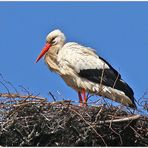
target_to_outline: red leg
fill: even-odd
[[[84,106],[87,106],[87,101],[86,92],[84,88],[83,87],[82,92],[84,102]]]
[[[79,103],[80,103],[79,106],[83,106],[83,100],[81,94],[81,93],[82,92],[78,91]]]

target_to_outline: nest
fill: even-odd
[[[48,102],[45,98],[29,95],[25,96],[18,94],[7,93],[3,94],[0,94],[1,99],[0,118],[0,146],[148,146],[148,118],[147,116],[135,114],[134,111],[130,111],[120,106],[115,106],[103,104],[96,106],[81,107],[76,104],[74,104],[70,101],[65,100],[61,101]]]

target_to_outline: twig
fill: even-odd
[[[131,130],[132,129],[142,140],[143,138],[134,128],[130,126]]]
[[[113,85],[113,89],[114,88],[116,84],[119,77],[119,72],[118,74]]]
[[[95,118],[95,124],[97,122],[98,118],[99,117],[101,112],[102,112],[104,105],[102,105],[101,109],[100,109]]]
[[[43,100],[47,100],[47,98],[39,97],[40,96],[28,95],[23,95],[11,93],[7,94],[9,93],[0,93],[0,97],[11,98],[22,98],[26,99],[27,98],[38,99]]]
[[[18,93],[17,89],[14,87],[12,83],[4,79],[3,75],[0,73],[0,76],[4,82],[8,84],[13,88],[16,93]]]
[[[120,142],[122,146],[123,142],[121,135],[115,131],[111,126],[110,128],[115,134],[119,136]]]
[[[109,123],[112,122],[113,123],[124,122],[132,120],[135,120],[141,117],[140,115],[135,115],[133,116],[124,118],[112,120],[99,121],[99,124]]]
[[[101,74],[101,78],[99,86],[99,92],[100,94],[103,89],[102,86],[103,77],[105,69],[105,61],[103,65],[103,70]]]
[[[56,100],[53,94],[49,91],[48,93],[52,98],[56,103]]]

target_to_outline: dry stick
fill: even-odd
[[[8,88],[4,83],[0,81],[0,83],[4,86],[8,93],[9,95],[10,93],[10,92]],[[13,101],[15,101],[14,98]],[[10,98],[11,98],[11,97],[10,96]],[[12,100],[11,101],[12,103]]]
[[[144,139],[134,128],[130,126],[131,129],[142,139]]]
[[[48,93],[52,98],[56,103],[56,100],[53,94],[49,91]]]
[[[100,109],[95,118],[95,124],[97,122],[98,118],[99,117],[101,112],[102,112],[104,105],[102,105],[101,109]]]
[[[116,84],[119,77],[119,72],[114,82],[113,87],[114,88]],[[113,94],[115,94],[114,91]],[[121,104],[123,102],[122,100]],[[114,101],[115,101],[115,100],[114,99]]]
[[[2,82],[0,80],[0,82],[5,88],[9,94],[10,94],[9,90],[6,85]]]
[[[99,121],[100,124],[108,123],[112,122],[113,123],[124,122],[132,120],[135,120],[141,117],[140,115],[133,115],[133,116],[119,119],[111,120]]]
[[[21,85],[18,86],[22,88],[22,92],[23,91],[29,95],[30,95],[30,91],[23,86]]]
[[[147,109],[144,109],[144,105],[148,105],[148,98],[144,97],[147,95],[148,91],[144,92],[144,93],[141,98],[137,101],[137,104],[145,110]],[[145,107],[148,109],[148,106]],[[140,112],[142,111],[137,110]],[[144,104],[143,105],[143,103],[144,103]]]
[[[103,92],[102,83],[105,70],[105,61],[103,65],[103,70],[101,76],[100,84],[99,88],[99,92],[100,94],[102,90]],[[106,97],[102,96],[103,99]]]
[[[105,63],[104,61],[103,70],[101,76],[100,84],[99,89],[99,93],[103,90],[102,87],[103,75],[104,75],[105,67]]]
[[[114,88],[116,84],[119,77],[119,72],[117,76],[117,77],[113,85],[113,89]]]
[[[118,135],[122,146],[123,142],[121,135],[115,131],[111,126],[110,129],[117,135]]]
[[[39,97],[40,96],[29,95],[25,96],[27,95],[23,95],[11,93],[7,94],[9,93],[0,93],[0,97],[11,98],[24,98],[24,99],[28,98],[37,99],[43,100],[47,100],[47,98]]]
[[[35,132],[37,125],[38,124],[35,124],[33,129],[28,136],[27,139],[30,141],[32,137]]]
[[[0,76],[4,82],[8,84],[14,89],[16,93],[18,93],[17,89],[14,87],[12,83],[4,79],[3,75],[0,73]]]
[[[87,102],[93,95],[94,97],[94,94],[90,94],[88,91],[87,96]],[[90,103],[89,102],[89,104],[90,104]]]
[[[83,116],[76,111],[70,108],[69,109],[74,112],[82,118],[85,123],[91,127],[93,131],[98,135],[96,136],[99,136],[105,145],[106,147],[107,145],[105,141],[102,137],[94,128],[89,122],[85,120]]]
[[[15,107],[25,106],[29,104],[35,104],[40,103],[42,102],[34,101],[35,102],[31,101],[31,102],[22,103],[14,105],[11,105]]]

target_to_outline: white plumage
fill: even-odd
[[[85,106],[87,102],[87,99],[85,94],[85,91],[99,95],[103,96],[116,101],[128,106],[135,107],[133,92],[131,88],[122,80],[120,74],[105,60],[101,57],[100,57],[96,54],[95,50],[88,47],[85,47],[74,42],[70,42],[65,44],[65,37],[63,33],[59,30],[55,30],[48,34],[46,39],[47,41],[46,45],[39,56],[36,62],[45,54],[45,61],[49,68],[51,70],[59,74],[69,86],[76,90],[78,93],[80,101],[80,105],[84,104]],[[83,98],[81,95],[82,92]]]
[[[66,44],[65,44],[62,49],[63,50],[60,50],[58,55],[57,60],[59,64],[60,68],[66,64],[70,67],[75,71],[78,73],[79,73],[81,69],[89,69],[93,68],[93,69],[97,68],[101,69],[105,68],[109,68],[109,66],[100,59],[98,57],[94,51],[94,50],[85,47],[73,42],[71,42]],[[65,61],[66,63],[64,63]]]

